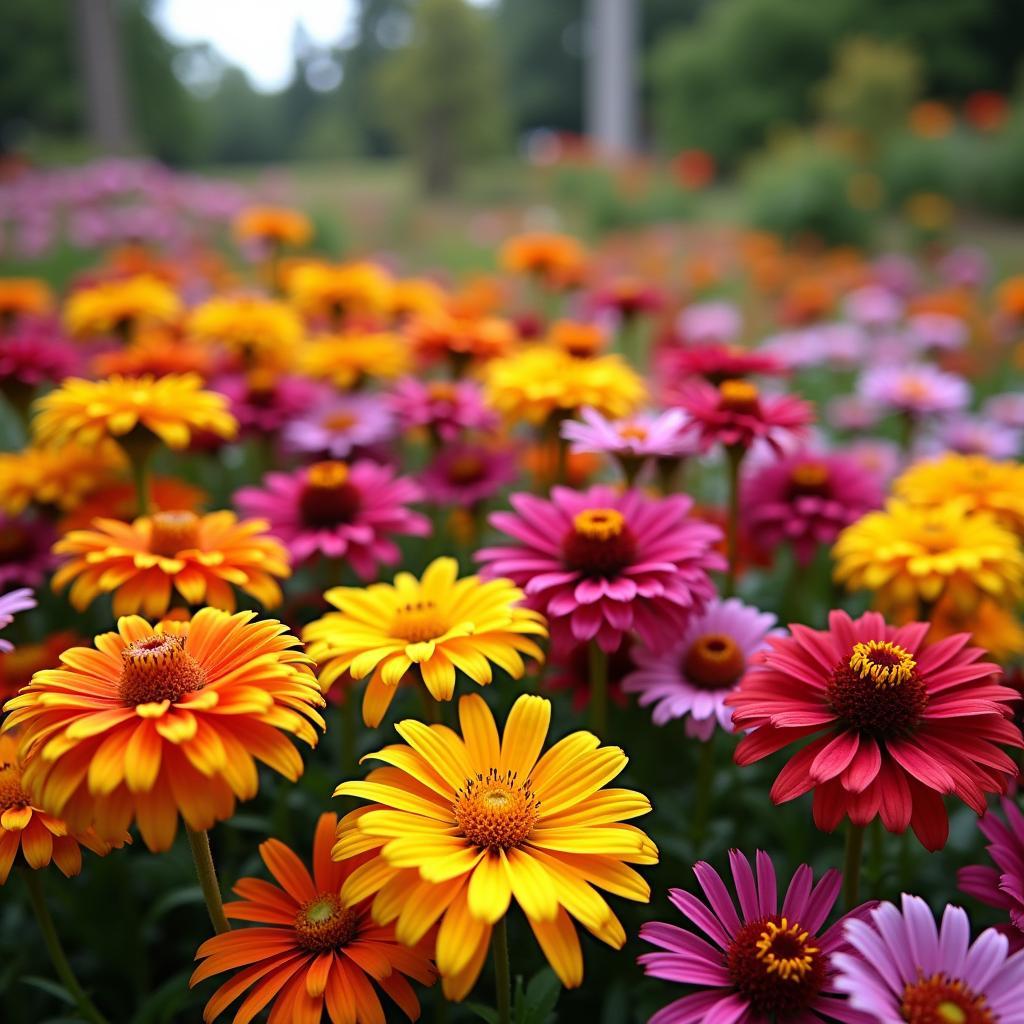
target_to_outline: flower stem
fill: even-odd
[[[497,1024],[511,1024],[511,980],[506,917],[502,917],[500,921],[494,926],[492,936],[492,949],[495,975]]]
[[[728,485],[728,506],[726,528],[727,567],[724,585],[724,597],[730,597],[735,594],[738,569],[740,501],[739,487],[740,469],[744,453],[743,449],[738,446],[731,446],[727,449]]]
[[[592,732],[600,738],[604,738],[607,728],[608,678],[608,667],[607,656],[595,640],[591,640],[588,647],[590,702],[590,721]]]
[[[38,872],[26,868],[21,872],[40,930],[42,934],[55,970],[63,985],[73,999],[78,1010],[82,1017],[93,1024],[108,1024],[107,1020],[91,1001],[78,981],[63,949],[52,918],[47,907]]]
[[[221,934],[230,930],[230,926],[224,911],[221,893],[211,852],[208,834],[204,830],[194,831],[186,822],[185,826],[201,888],[215,932]]]
[[[136,515],[142,517],[150,514],[149,459],[147,455],[133,454],[131,458],[131,466],[136,495]]]
[[[714,777],[714,746],[715,732],[706,742],[699,742],[698,761],[695,782],[695,798],[693,824],[693,834],[694,856],[700,856],[710,810]]]
[[[859,899],[859,886],[865,827],[854,824],[851,820],[848,824],[845,847],[843,873],[843,899],[845,911],[850,911],[858,905]]]

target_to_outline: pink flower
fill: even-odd
[[[658,376],[668,382],[663,389],[668,405],[674,401],[672,397],[691,378],[702,378],[715,385],[725,380],[757,375],[783,375],[787,370],[780,358],[770,352],[748,349],[737,346],[713,343],[663,347],[656,355]]]
[[[317,555],[346,559],[363,581],[374,579],[381,564],[394,565],[401,556],[393,538],[399,535],[426,536],[430,531],[429,520],[407,507],[423,497],[419,486],[408,478],[396,477],[391,469],[365,459],[349,465],[342,462],[323,462],[288,473],[269,473],[264,479],[264,488],[246,487],[235,494],[235,503],[244,516],[267,519],[271,532],[288,548],[297,563]]]
[[[16,386],[33,389],[42,384],[58,382],[68,376],[80,374],[81,362],[78,351],[68,340],[60,336],[58,329],[51,321],[43,319],[20,320],[15,328],[0,339],[0,386],[5,392]]]
[[[971,416],[964,414],[958,414],[941,420],[936,426],[934,439],[926,446],[926,450],[933,454],[951,451],[963,454],[975,454],[998,460],[1015,458],[1022,449],[1022,433],[1020,429],[1004,426],[997,421],[983,416]]]
[[[481,550],[477,555],[487,577],[509,577],[527,593],[527,605],[543,612],[551,623],[554,643],[567,647],[593,639],[608,653],[617,649],[624,636],[634,629],[644,644],[654,650],[665,650],[679,635],[689,618],[715,593],[707,571],[724,568],[724,559],[712,548],[722,535],[718,528],[688,517],[693,502],[685,495],[651,500],[635,490],[618,491],[599,485],[583,492],[556,486],[548,500],[522,493],[510,497],[514,512],[495,512],[489,520],[515,543]]]
[[[51,553],[51,548],[56,539],[56,532],[49,522],[26,515],[12,517],[0,514],[0,588],[13,584],[35,587],[41,586],[49,573],[56,567],[59,559]]]
[[[970,386],[962,377],[941,371],[928,364],[911,365],[886,365],[867,370],[858,381],[857,393],[867,402],[888,411],[919,415],[955,412],[966,407],[970,400]]]
[[[1024,392],[1007,392],[998,395],[994,395],[985,402],[983,409],[985,415],[1005,426],[1024,429]]]
[[[909,334],[919,349],[923,351],[929,350],[952,351],[962,348],[968,339],[969,332],[967,324],[960,318],[946,314],[925,312],[917,314],[910,318],[907,325]]]
[[[220,377],[210,386],[228,397],[231,412],[239,422],[242,434],[251,435],[274,435],[289,423],[323,401],[329,392],[321,384],[303,377],[286,375],[254,375],[237,374]]]
[[[432,504],[451,504],[468,507],[491,498],[518,477],[518,467],[515,453],[512,449],[477,443],[463,442],[444,446],[419,477],[424,493]]]
[[[16,614],[36,607],[36,602],[32,590],[28,588],[22,588],[0,595],[0,629],[4,629],[13,622]],[[8,653],[14,649],[13,644],[6,640],[0,638],[0,652]]]
[[[677,332],[684,343],[695,345],[713,344],[726,345],[733,343],[739,336],[743,327],[743,316],[734,304],[721,301],[707,301],[689,305],[679,314],[676,324]]]
[[[350,394],[329,397],[319,405],[308,408],[284,427],[282,438],[285,449],[313,458],[330,459],[350,459],[367,454],[374,446],[391,439],[395,431],[394,417],[379,395]]]
[[[867,285],[848,294],[844,303],[844,311],[849,319],[868,328],[875,329],[894,326],[900,319],[903,312],[903,303],[893,291],[879,285]]]
[[[484,405],[479,384],[469,380],[454,382],[444,380],[422,381],[413,377],[406,377],[396,383],[387,400],[402,430],[425,428],[442,441],[452,441],[465,431],[492,430],[497,424],[497,415]]]

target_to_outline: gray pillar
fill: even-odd
[[[621,157],[635,150],[637,143],[636,131],[638,74],[637,59],[639,6],[636,0],[588,0],[587,28],[588,42],[586,53],[586,110],[587,132],[594,147],[601,156],[612,158]]]
[[[87,126],[91,142],[104,152],[123,152],[130,148],[132,140],[122,61],[122,51],[115,0],[74,0],[75,31],[85,103]]]

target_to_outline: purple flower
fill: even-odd
[[[391,408],[403,430],[422,428],[429,430],[443,442],[454,440],[465,431],[488,431],[494,429],[498,421],[497,415],[484,404],[480,387],[472,380],[453,382],[443,380],[423,381],[413,377],[406,377],[396,383],[388,399]]]
[[[827,323],[814,325],[778,334],[766,340],[759,351],[776,356],[785,366],[793,370],[824,365],[838,369],[854,368],[865,360],[867,345],[867,337],[862,327],[845,323]]]
[[[462,442],[444,446],[419,477],[424,493],[433,504],[455,504],[461,506],[471,506],[488,499],[516,479],[518,472],[517,460],[514,450],[485,444]]]
[[[309,411],[302,417],[288,424],[283,431],[283,445],[292,451],[319,458],[346,459],[391,438],[394,433],[394,419],[381,396],[367,395],[346,395],[331,400]]]
[[[872,267],[873,275],[877,282],[898,295],[909,296],[917,290],[920,280],[920,272],[917,264],[907,255],[896,253],[887,253],[877,259]]]
[[[939,272],[946,282],[954,286],[972,288],[981,286],[990,277],[991,265],[988,254],[978,246],[957,246],[943,257],[938,266]]]
[[[867,285],[848,294],[844,304],[844,309],[847,317],[854,322],[874,330],[895,325],[901,319],[903,312],[903,301],[892,291],[879,285]]]
[[[743,318],[736,306],[730,303],[721,301],[707,301],[689,305],[679,314],[676,325],[679,336],[684,344],[733,343],[739,336],[743,327]]]
[[[36,607],[36,602],[32,590],[28,588],[22,588],[0,595],[0,629],[4,629],[13,622],[15,614]],[[0,639],[0,652],[7,653],[14,649],[13,644],[6,640]]]
[[[652,721],[659,726],[674,719],[685,718],[687,735],[707,741],[712,736],[716,723],[727,732],[732,732],[732,711],[724,705],[725,697],[732,692],[744,674],[752,656],[766,646],[765,637],[775,631],[776,616],[744,604],[734,597],[724,601],[716,599],[690,620],[680,641],[669,650],[656,654],[640,646],[633,646],[633,658],[638,668],[626,677],[623,684],[625,692],[638,694],[640,706],[654,705]]]
[[[828,405],[828,420],[837,430],[852,431],[862,431],[870,429],[878,423],[881,417],[878,407],[856,394],[843,394],[832,398]]]
[[[239,422],[242,434],[273,435],[314,406],[323,404],[330,392],[324,385],[299,376],[271,374],[233,374],[220,377],[211,385],[213,389],[227,396],[232,413]]]
[[[981,416],[957,415],[944,420],[936,425],[934,443],[928,447],[928,452],[935,453],[948,450],[963,454],[975,454],[998,460],[1015,458],[1021,450],[1022,434],[1020,429],[1005,426],[994,420]]]
[[[13,517],[0,514],[0,588],[15,584],[37,588],[42,585],[47,575],[56,567],[58,560],[52,553],[51,548],[56,539],[56,532],[49,522],[26,515]]]
[[[993,396],[986,401],[983,407],[983,413],[1003,425],[1024,430],[1024,392],[1008,392]]]
[[[56,325],[49,319],[31,318],[19,320],[16,326],[0,340],[0,386],[5,390],[18,387],[33,389],[43,384],[59,382],[65,377],[78,375],[82,369],[79,352],[66,338],[62,337]]]
[[[903,457],[898,445],[893,442],[882,439],[869,438],[862,440],[854,441],[845,447],[844,451],[847,458],[863,467],[877,479],[886,488],[900,471],[903,464]]]
[[[813,873],[806,863],[797,868],[779,908],[776,875],[770,856],[759,850],[756,855],[756,873],[743,853],[731,849],[729,859],[739,910],[720,876],[709,864],[700,861],[693,869],[707,902],[681,889],[669,889],[669,901],[706,937],[668,923],[650,922],[641,927],[640,938],[664,951],[644,954],[638,958],[647,975],[698,989],[674,1001],[650,1018],[649,1024],[697,1024],[710,1020],[722,1024],[768,1024],[775,1021],[814,1022],[825,1018],[849,1022],[861,1020],[837,994],[833,963],[848,947],[843,935],[843,924],[850,921],[852,914],[821,930],[840,892],[841,876],[837,870],[827,871],[812,889]]]
[[[941,371],[928,364],[883,366],[867,370],[858,381],[857,392],[865,401],[892,412],[899,412],[915,415],[946,413],[958,411],[966,407],[970,400],[970,386],[961,376]]]
[[[1024,951],[1008,956],[1008,939],[994,929],[987,929],[971,944],[967,914],[960,908],[947,904],[938,929],[931,909],[921,897],[903,894],[902,911],[889,902],[872,909],[866,919],[848,921],[843,932],[851,950],[835,953],[834,961],[839,973],[834,984],[838,990],[848,994],[850,1007],[870,1015],[870,1020],[883,1024],[923,1024],[938,1021],[958,1021],[967,1024],[1021,1024],[1024,1020]]]
[[[960,318],[946,314],[925,312],[918,314],[910,318],[907,324],[908,332],[919,350],[924,351],[928,350],[953,351],[962,348],[968,339],[968,327]]]

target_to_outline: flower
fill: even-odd
[[[283,578],[290,574],[288,553],[277,540],[266,535],[267,521],[256,519],[239,521],[232,511],[220,511],[201,515],[189,510],[159,511],[129,523],[107,518],[97,518],[89,529],[73,530],[60,539],[52,550],[64,560],[51,582],[55,591],[70,584],[69,599],[80,612],[102,594],[112,592],[115,617],[140,612],[154,619],[166,613],[172,599],[172,588],[188,606],[207,605],[233,612],[237,604],[232,584],[267,608],[281,604],[282,593],[274,577]]]
[[[400,682],[411,671],[421,680],[435,701],[449,701],[453,698],[457,669],[483,687],[493,680],[492,662],[518,680],[525,672],[523,653],[541,663],[544,655],[531,636],[548,635],[541,614],[520,606],[523,595],[509,580],[495,579],[483,583],[476,575],[458,579],[458,562],[447,557],[433,560],[419,580],[405,571],[397,575],[393,584],[377,583],[365,588],[335,587],[325,593],[326,600],[337,609],[308,625],[302,634],[319,666],[321,686],[326,690],[344,672],[359,680],[373,674],[364,692],[363,715],[367,726],[376,727],[388,710]]]
[[[629,864],[656,864],[658,849],[642,831],[622,820],[649,813],[650,803],[644,795],[627,789],[601,790],[626,766],[627,758],[618,747],[600,747],[598,738],[584,731],[570,734],[541,755],[550,720],[550,702],[524,693],[513,704],[501,740],[488,704],[477,694],[459,699],[460,735],[449,729],[406,719],[395,727],[404,742],[368,756],[386,762],[363,779],[341,783],[334,794],[373,801],[343,817],[332,856],[340,860],[374,849],[375,857],[351,873],[341,889],[342,902],[351,907],[376,892],[372,913],[379,924],[395,923],[398,941],[414,945],[438,920],[436,959],[446,998],[461,1001],[474,985],[486,955],[493,925],[505,915],[514,895],[549,962],[565,988],[579,987],[583,976],[582,953],[571,917],[612,948],[621,948],[626,938],[620,922],[592,885],[643,903],[649,899],[649,886]]]
[[[1006,392],[987,399],[983,407],[984,415],[1007,427],[1018,429],[1024,429],[1024,392]]]
[[[820,454],[806,449],[783,457],[758,469],[743,482],[741,494],[741,509],[749,530],[767,550],[791,543],[800,564],[808,565],[821,545],[832,545],[841,530],[882,504],[883,492],[880,479],[855,460],[841,454]]]
[[[423,312],[431,312],[443,309],[446,301],[446,292],[438,283],[427,278],[407,278],[393,281],[389,304],[391,317],[398,322]]]
[[[610,420],[593,408],[582,408],[579,413],[582,423],[571,420],[564,421],[561,426],[561,436],[569,442],[574,453],[612,453],[627,472],[634,471],[649,459],[680,459],[694,453],[696,449],[692,438],[683,431],[687,416],[680,410],[672,409],[659,414],[642,413],[620,420]]]
[[[929,905],[919,896],[902,894],[901,909],[888,901],[871,910],[865,919],[847,921],[844,931],[849,950],[836,954],[836,989],[847,994],[851,1008],[885,1024],[932,1024],[939,1021],[972,1024],[1011,1024],[1021,1018],[1020,996],[1024,986],[1024,951],[1009,956],[1006,937],[989,928],[971,944],[967,915],[961,907],[946,905],[938,929]]]
[[[695,346],[720,346],[727,351],[737,351],[729,348],[741,335],[743,328],[743,316],[737,307],[732,303],[720,301],[695,302],[681,311],[676,322],[676,331],[684,344]]]
[[[65,510],[78,505],[87,497],[128,469],[124,453],[117,444],[107,439],[94,444],[71,442],[50,446],[28,445],[18,452],[0,454],[0,508],[12,515],[20,514],[30,503]]]
[[[99,488],[74,507],[73,511],[63,517],[59,523],[59,531],[62,535],[77,529],[91,529],[94,520],[98,518],[111,518],[129,523],[137,514],[137,490],[130,481],[112,483]],[[149,496],[151,512],[176,511],[198,511],[209,503],[208,495],[202,490],[175,477],[156,476],[150,479]]]
[[[17,743],[12,735],[0,735],[0,885],[5,884],[20,850],[27,866],[38,871],[53,862],[66,878],[80,874],[82,863],[82,845],[101,857],[131,841],[125,832],[108,842],[99,839],[92,828],[71,834],[64,822],[34,806],[31,798],[22,785],[23,766],[19,758]]]
[[[76,646],[79,642],[79,637],[73,631],[67,630],[49,634],[41,643],[21,643],[14,649],[0,652],[0,703],[16,695],[19,690],[30,683],[32,676],[36,671],[50,667],[59,660],[60,654],[69,647]]]
[[[956,414],[940,421],[934,425],[934,436],[928,439],[927,446],[943,453],[949,451],[966,455],[978,455],[992,459],[1012,459],[1021,451],[1024,438],[1020,430],[1004,426],[996,421],[979,416]]]
[[[336,325],[351,317],[379,315],[388,311],[391,292],[391,278],[385,270],[374,263],[357,261],[333,266],[325,264],[311,263],[298,267],[287,276],[285,284],[289,299],[298,311],[308,318],[322,320]]]
[[[237,296],[215,296],[197,307],[189,316],[186,327],[189,334],[206,342],[222,345],[243,360],[248,367],[257,364],[283,368],[289,365],[294,351],[303,339],[303,325],[297,314],[284,302],[253,295]]]
[[[407,507],[423,497],[419,486],[407,478],[395,476],[393,470],[366,459],[349,464],[337,461],[320,462],[290,473],[267,473],[262,488],[246,487],[237,492],[234,501],[243,514],[268,520],[271,533],[283,542],[297,564],[319,554],[332,558],[345,558],[363,581],[375,578],[380,564],[396,564],[400,553],[392,538],[397,535],[426,536],[430,531],[429,520]]]
[[[52,525],[44,518],[27,515],[12,517],[0,514],[0,589],[14,583],[39,588],[58,562],[51,550],[56,535]]]
[[[548,671],[543,678],[544,689],[554,692],[566,692],[571,695],[573,710],[579,713],[586,709],[591,700],[591,668],[589,643],[575,645],[571,650],[553,651]],[[623,679],[637,667],[632,653],[637,645],[628,635],[617,650],[607,656],[606,663],[608,697],[618,707],[625,708],[627,701],[622,687]]]
[[[672,346],[662,349],[656,356],[659,372],[668,383],[665,388],[666,401],[671,403],[672,395],[677,393],[681,383],[692,377],[701,377],[716,386],[726,380],[738,379],[753,375],[782,375],[785,371],[782,361],[774,354],[746,349],[733,345],[722,345],[715,343],[703,343],[684,346]]]
[[[646,953],[637,958],[648,976],[699,989],[672,1002],[649,1019],[651,1024],[687,1024],[713,1019],[762,1024],[773,1021],[852,1020],[838,995],[834,975],[835,958],[848,947],[842,930],[850,915],[821,930],[840,893],[841,877],[837,870],[827,871],[812,888],[813,871],[806,863],[797,867],[779,909],[775,868],[767,853],[756,851],[756,875],[747,858],[736,849],[729,851],[729,860],[740,912],[718,873],[707,862],[698,862],[693,869],[706,901],[684,890],[669,889],[669,899],[685,918],[712,941],[668,923],[648,922],[640,928],[640,938],[665,952]]]
[[[850,590],[865,589],[873,593],[875,606],[886,615],[903,622],[947,596],[961,610],[970,611],[986,595],[1003,605],[1013,605],[1024,593],[1024,555],[1017,537],[984,512],[970,512],[968,498],[949,499],[939,505],[921,507],[893,498],[881,510],[868,513],[840,534],[833,548],[834,578]]]
[[[512,322],[496,316],[457,316],[441,309],[416,315],[406,324],[403,332],[416,355],[426,364],[445,357],[459,371],[469,360],[484,361],[507,354],[512,349],[520,335]]]
[[[28,588],[20,588],[0,595],[0,629],[4,629],[12,623],[16,614],[36,607],[36,602],[32,590]],[[0,653],[11,652],[14,648],[12,643],[0,638]]]
[[[327,386],[300,376],[281,374],[261,369],[246,373],[221,376],[212,381],[211,388],[227,397],[231,414],[238,421],[242,435],[275,435],[289,423],[312,408],[323,403],[327,396]]]
[[[664,298],[660,292],[641,277],[621,276],[610,279],[587,297],[588,304],[595,312],[612,311],[624,322],[628,323],[640,316],[657,312],[664,305]]]
[[[255,620],[255,612],[231,613],[204,607],[187,622],[169,620],[154,625],[134,615],[120,618],[115,631],[95,637],[95,648],[75,647],[61,654],[61,667],[36,673],[31,684],[5,705],[4,731],[17,728],[25,763],[24,787],[46,812],[63,818],[75,833],[93,826],[100,838],[111,841],[135,821],[149,850],[167,850],[175,839],[179,813],[192,830],[204,830],[234,814],[236,800],[252,799],[258,790],[256,759],[294,782],[303,773],[302,759],[280,730],[291,733],[314,747],[324,723],[317,709],[325,703],[300,643],[276,620]]]
[[[857,384],[857,393],[867,402],[886,410],[917,416],[952,412],[964,409],[970,402],[970,386],[962,377],[942,371],[928,364],[914,365],[885,365],[873,367],[864,372]]]
[[[902,833],[909,824],[927,850],[941,849],[949,829],[942,795],[954,794],[980,814],[985,810],[984,792],[1003,792],[1017,768],[996,744],[1024,745],[1008,714],[1016,692],[994,682],[1000,670],[982,659],[984,651],[965,646],[969,636],[961,634],[926,645],[927,623],[913,623],[896,628],[872,611],[853,621],[844,611],[832,611],[825,632],[794,624],[791,637],[768,638],[769,646],[725,703],[733,708],[733,727],[749,731],[735,751],[736,764],[748,765],[792,743],[820,734],[791,758],[772,786],[771,800],[782,804],[814,789],[813,813],[816,826],[832,832],[847,815],[856,826],[866,825],[878,815],[889,832]]]
[[[510,448],[471,442],[458,442],[444,446],[418,477],[423,490],[433,504],[451,504],[463,508],[470,508],[492,497],[518,477],[518,467],[515,452]]]
[[[781,441],[804,436],[807,426],[813,421],[813,411],[808,403],[792,395],[762,395],[756,385],[746,380],[725,380],[716,387],[704,381],[692,380],[681,385],[674,402],[690,416],[686,430],[695,432],[704,451],[720,444],[746,451],[757,440],[762,439],[781,454]]]
[[[0,326],[6,327],[23,317],[30,316],[40,316],[50,312],[53,305],[53,296],[49,285],[41,279],[24,277],[0,277]]]
[[[717,528],[688,517],[693,501],[683,495],[651,500],[635,490],[619,492],[603,485],[581,492],[555,486],[548,500],[523,493],[511,495],[512,512],[493,512],[489,521],[512,540],[508,545],[483,549],[476,554],[487,577],[508,577],[525,590],[529,606],[543,612],[551,624],[553,640],[567,646],[593,639],[607,652],[617,649],[624,635],[634,629],[646,647],[660,651],[673,644],[691,616],[715,593],[707,571],[724,568],[724,560],[712,548],[722,535]]]
[[[978,827],[989,842],[986,848],[995,866],[972,865],[961,868],[957,874],[958,887],[984,904],[1007,911],[1011,924],[1000,928],[1008,937],[1011,950],[1024,949],[1024,815],[1013,800],[1004,797],[1001,801],[1002,818],[992,809],[979,819]]]
[[[545,340],[548,345],[578,359],[589,359],[600,355],[607,350],[610,340],[606,329],[600,324],[561,319],[550,324]]]
[[[582,244],[572,237],[554,233],[534,232],[516,236],[507,240],[500,250],[500,261],[503,268],[514,273],[531,275],[553,290],[569,289],[577,286],[582,282],[586,269],[586,252]]]
[[[70,334],[82,338],[118,335],[127,341],[142,323],[169,323],[177,319],[182,311],[182,304],[174,290],[164,282],[152,276],[141,275],[103,281],[76,290],[69,296],[63,311],[64,323]]]
[[[136,377],[147,375],[161,377],[173,374],[194,373],[205,380],[215,367],[214,354],[211,349],[197,342],[181,338],[175,330],[160,327],[141,329],[129,344],[99,353],[90,361],[94,376],[103,377],[118,375]]]
[[[717,723],[725,732],[732,732],[732,710],[725,706],[725,698],[733,692],[756,654],[766,648],[768,635],[775,635],[776,616],[744,604],[735,598],[711,601],[704,610],[691,618],[679,642],[664,652],[654,653],[642,646],[634,646],[632,655],[637,667],[623,682],[624,692],[638,694],[640,706],[654,705],[652,719],[655,724],[664,725],[674,719],[685,718],[687,735],[704,740],[710,739]]]
[[[44,384],[57,382],[80,371],[79,355],[75,348],[46,321],[27,319],[5,335],[0,343],[0,386],[6,394],[17,400],[19,394]]]
[[[291,246],[296,247],[306,245],[312,237],[313,231],[309,218],[301,212],[290,208],[277,206],[249,206],[242,209],[234,220],[233,229],[236,237],[243,242],[253,242],[272,247]]]
[[[396,382],[388,398],[390,406],[403,430],[425,428],[441,442],[450,442],[466,431],[494,429],[497,422],[495,414],[485,406],[479,385],[471,380],[456,381],[438,380],[422,381],[414,377],[406,377]]]
[[[398,334],[380,332],[376,333],[353,332],[345,335],[323,335],[313,339],[303,348],[299,362],[300,368],[310,376],[328,381],[341,390],[354,390],[370,378],[391,380],[409,371],[410,351],[407,342]]]
[[[386,405],[376,396],[355,394],[330,398],[304,411],[285,426],[282,436],[284,446],[293,451],[323,459],[344,459],[391,438],[394,432],[394,421]]]
[[[238,425],[227,409],[223,395],[202,390],[202,380],[190,372],[157,378],[147,375],[136,378],[116,375],[97,381],[69,378],[58,388],[37,400],[32,426],[36,441],[43,445],[65,444],[72,441],[87,445],[97,444],[107,437],[123,438],[140,427],[156,436],[170,448],[181,449],[187,446],[194,432],[205,431],[223,438],[233,438]]]
[[[260,856],[277,884],[254,878],[240,878],[233,890],[241,900],[224,904],[227,918],[257,923],[258,927],[237,929],[211,938],[201,945],[196,957],[203,960],[191,977],[190,987],[225,971],[241,969],[215,992],[204,1009],[203,1022],[213,1022],[247,990],[249,994],[239,1007],[234,1020],[250,1019],[272,1003],[274,1020],[320,1022],[325,1011],[332,1024],[378,1024],[386,1020],[374,981],[411,1021],[419,1018],[419,1002],[406,977],[430,986],[437,976],[423,948],[409,949],[396,941],[393,927],[381,927],[372,921],[369,899],[348,908],[339,899],[339,891],[360,860],[335,863],[330,857],[337,821],[335,814],[322,814],[318,820],[314,838],[312,874],[287,845],[273,838],[259,845]]]

